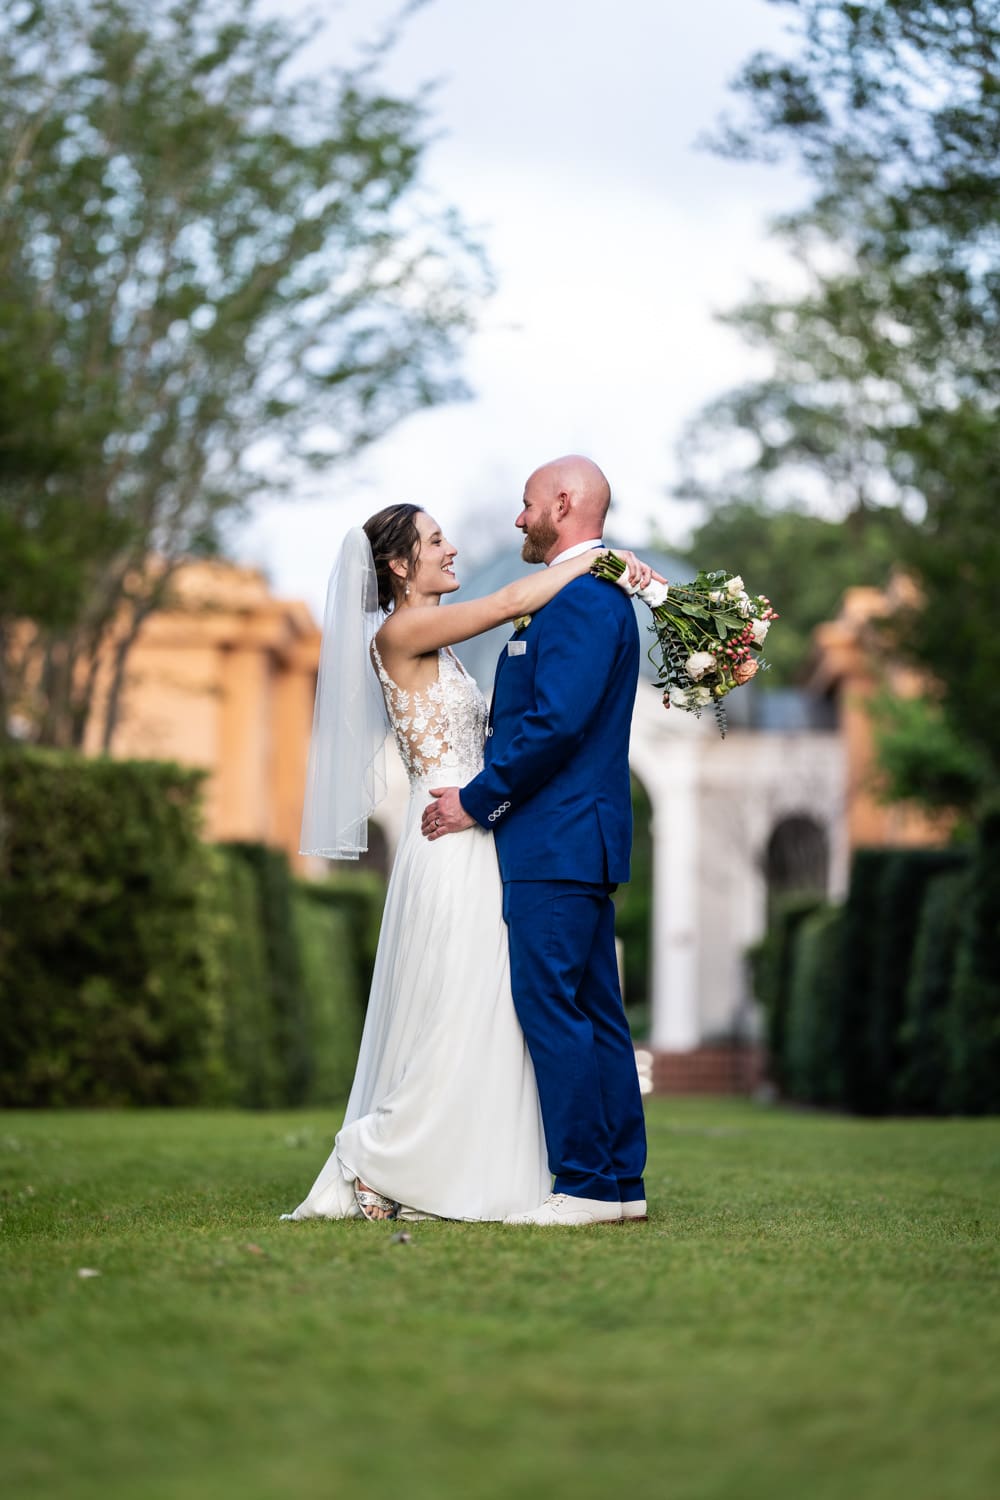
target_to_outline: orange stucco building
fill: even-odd
[[[837,617],[814,631],[814,652],[807,689],[834,699],[838,727],[844,742],[847,781],[845,803],[848,847],[935,845],[946,841],[951,824],[947,817],[931,818],[912,805],[880,801],[870,704],[876,694],[886,691],[899,698],[918,697],[926,688],[925,680],[914,670],[888,657],[879,628],[899,605],[913,603],[913,585],[900,575],[884,590],[871,587],[850,588],[845,594]]]
[[[285,849],[296,862],[304,780],[320,646],[320,631],[306,604],[273,598],[262,572],[219,562],[193,562],[181,570],[172,584],[173,606],[151,617],[144,625],[129,658],[121,710],[110,749],[116,757],[169,759],[206,769],[205,831],[208,838],[261,840]],[[83,748],[99,751],[98,714]]]

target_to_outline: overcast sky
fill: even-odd
[[[788,281],[788,266],[765,232],[769,216],[800,201],[804,190],[789,170],[726,163],[694,144],[732,101],[726,85],[744,59],[758,47],[782,47],[785,11],[757,0],[502,0],[434,0],[412,16],[385,70],[386,82],[405,93],[438,78],[433,122],[441,134],[427,155],[425,179],[479,231],[499,283],[461,365],[474,399],[412,416],[349,468],[310,482],[301,499],[262,506],[234,541],[241,559],[265,566],[280,595],[305,598],[318,612],[342,532],[385,504],[406,499],[428,507],[461,550],[498,527],[505,505],[512,524],[525,477],[540,462],[570,450],[591,454],[609,475],[617,503],[615,532],[641,543],[653,521],[670,536],[682,532],[692,517],[689,508],[669,498],[679,433],[703,402],[759,368],[754,356],[713,317],[748,293],[754,280]],[[398,8],[398,0],[347,0],[334,8],[313,56],[343,61]],[[269,0],[268,10],[296,14],[299,0]]]

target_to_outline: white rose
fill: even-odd
[[[709,592],[709,600],[714,603],[723,603],[727,601],[728,596],[725,590],[713,590]]]
[[[726,591],[732,599],[744,593],[745,589],[744,581],[739,574],[727,580],[726,585]]]
[[[708,652],[694,652],[685,662],[686,671],[693,681],[698,681],[705,675],[716,667],[716,659],[714,655]]]
[[[693,706],[700,707],[706,707],[712,700],[712,694],[710,690],[707,686],[698,686],[689,690],[688,699],[689,703]]]
[[[673,707],[684,709],[688,709],[688,701],[686,691],[675,684],[670,686],[668,695],[670,703]]]
[[[655,608],[662,604],[668,596],[669,588],[667,584],[652,580],[646,587],[638,591],[640,598],[651,608]]]
[[[752,624],[753,643],[757,645],[762,645],[766,638],[770,625],[770,621],[762,619],[753,619]]]
[[[742,617],[746,618],[750,615],[752,607],[751,601],[747,593],[744,591],[736,596],[737,608],[739,613]]]

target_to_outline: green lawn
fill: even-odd
[[[1,1118],[3,1295],[0,1483],[6,1496],[85,1500],[245,1500],[350,1496],[670,1497],[674,1500],[993,1500],[1000,1492],[999,1120],[871,1123],[729,1103],[652,1102],[649,1225],[559,1232],[486,1226],[413,1224],[410,1244],[393,1242],[394,1226],[277,1222],[304,1193],[325,1155],[335,1122],[327,1113],[268,1115],[190,1112],[8,1114]]]

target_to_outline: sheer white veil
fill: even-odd
[[[328,585],[301,832],[300,852],[335,859],[354,859],[367,850],[367,819],[386,791],[384,742],[390,727],[381,688],[371,662],[370,645],[386,614],[379,608],[375,565],[367,534],[358,526],[347,533]]]

